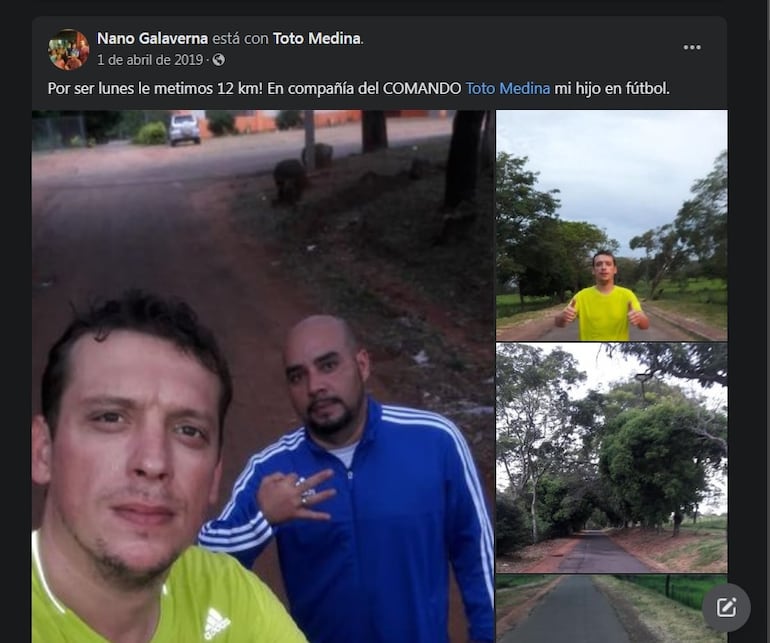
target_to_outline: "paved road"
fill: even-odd
[[[563,328],[556,327],[553,322],[554,315],[561,311],[564,307],[555,307],[550,311],[544,311],[542,318],[508,327],[501,327],[496,330],[497,341],[517,341],[578,342],[578,325],[576,321]],[[629,341],[696,341],[704,338],[689,333],[680,326],[664,319],[648,309],[647,314],[650,320],[650,326],[645,332],[632,326],[629,333]]]
[[[650,320],[650,327],[644,331],[632,326],[629,331],[629,341],[693,341],[694,337],[683,330],[648,311],[647,313]],[[545,334],[538,338],[539,341],[578,341],[578,324],[576,320],[564,328],[551,327]]]
[[[565,556],[558,569],[559,573],[586,573],[590,574],[611,573],[642,573],[654,571],[617,545],[607,536],[601,532],[587,530],[578,535],[579,540],[576,546]]]
[[[532,611],[526,619],[502,637],[498,643],[631,643],[629,638],[608,601],[596,587],[590,576],[567,576],[552,590],[544,598]]]

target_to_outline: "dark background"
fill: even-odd
[[[169,1],[163,2],[29,3],[31,16],[67,16],[190,15],[445,15],[722,16],[726,21],[728,52],[727,63],[729,126],[730,269],[729,350],[732,380],[729,393],[730,451],[729,498],[729,581],[741,586],[752,598],[752,617],[742,629],[728,636],[731,643],[767,641],[767,363],[768,312],[767,263],[767,3],[757,1],[701,2],[697,0],[674,2],[498,2],[470,3],[436,2],[386,3],[334,2],[321,4],[285,1],[279,4],[250,2],[204,3]],[[25,83],[27,64],[20,70],[10,70],[31,47],[18,24],[11,23],[8,59],[5,99],[10,108],[5,110],[5,205],[2,219],[5,244],[3,282],[6,287],[6,367],[4,400],[12,402],[6,430],[11,437],[6,459],[4,487],[10,492],[6,525],[30,511],[28,492],[15,493],[20,475],[26,491],[28,468],[14,466],[17,457],[25,457],[15,439],[18,434],[28,443],[30,414],[16,401],[27,398],[26,384],[30,376],[28,304],[29,298],[22,265],[30,265],[28,130],[29,107],[17,97]],[[26,549],[27,521],[9,528]],[[528,70],[533,60],[510,60],[511,68]],[[511,109],[497,97],[484,106]],[[541,54],[558,58],[558,46]],[[499,56],[507,56],[505,43],[499,43]],[[20,608],[29,605],[19,592]],[[22,570],[10,570],[9,580]],[[24,312],[16,312],[17,301]]]

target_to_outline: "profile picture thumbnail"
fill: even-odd
[[[90,50],[88,41],[82,33],[73,29],[62,29],[52,38],[48,41],[48,53],[51,63],[56,67],[65,71],[78,69],[84,65],[88,58]]]

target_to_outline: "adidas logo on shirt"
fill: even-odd
[[[208,612],[207,618],[204,631],[204,638],[208,641],[212,639],[231,624],[230,619],[222,616],[218,611],[211,607]]]

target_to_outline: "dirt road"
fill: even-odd
[[[39,410],[39,381],[48,347],[70,319],[70,306],[137,286],[185,298],[216,333],[231,361],[235,390],[224,442],[224,469],[219,503],[212,510],[212,516],[224,503],[249,454],[263,447],[297,422],[281,378],[280,347],[285,329],[304,315],[316,312],[314,295],[298,283],[289,282],[281,271],[281,257],[260,240],[237,233],[228,219],[221,178],[231,172],[269,173],[276,158],[297,157],[302,145],[302,132],[291,132],[260,136],[258,147],[245,136],[222,141],[206,141],[200,146],[137,148],[126,145],[107,145],[103,149],[60,152],[32,157],[32,410]],[[451,119],[389,125],[388,133],[391,144],[451,131]],[[256,571],[282,595],[274,548],[269,549],[258,561]],[[39,488],[32,485],[32,529],[39,523],[42,495]],[[356,142],[343,143],[343,127],[329,132],[339,144],[338,150],[358,151]],[[387,393],[376,371],[369,388],[375,396]],[[453,632],[459,642],[465,623],[454,609]],[[347,139],[361,138],[358,126],[347,129]],[[226,146],[228,140],[233,147],[229,155]]]

